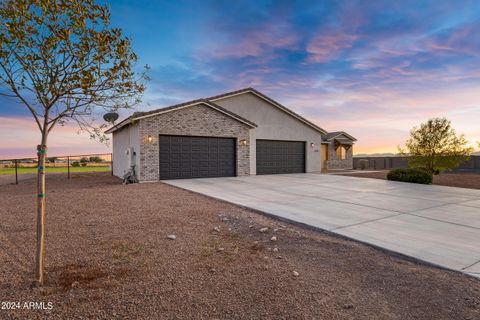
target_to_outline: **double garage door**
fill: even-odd
[[[256,167],[257,175],[270,174],[305,173],[305,142],[297,141],[262,140],[256,140]]]
[[[234,138],[195,137],[187,136],[167,136],[161,135],[159,138],[159,153],[160,180],[214,177],[227,177],[236,175],[236,142]]]
[[[236,138],[202,137],[159,135],[159,168],[160,180],[217,177],[228,177],[236,175]],[[267,174],[298,173],[305,173],[305,142],[269,140],[256,140],[256,166],[258,175]]]

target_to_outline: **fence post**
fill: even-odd
[[[113,173],[113,153],[109,154],[111,155],[111,176],[115,175]]]
[[[70,179],[70,158],[71,157],[67,156],[67,167],[68,179]]]
[[[13,160],[15,161],[15,176],[16,184],[18,184],[18,168],[17,159]]]

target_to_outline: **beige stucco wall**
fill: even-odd
[[[131,146],[136,154],[134,157],[135,168],[137,177],[139,177],[140,171],[140,164],[139,153],[140,149],[139,130],[138,124],[133,124],[124,127],[114,132],[112,138],[113,170],[113,174],[118,177],[122,178],[125,173],[130,169],[128,165],[128,157],[125,151]]]
[[[321,141],[321,134],[290,115],[251,93],[245,93],[243,94],[214,100],[215,103],[257,124],[259,126],[251,131],[250,156],[250,174],[256,174],[256,139],[286,140],[293,141],[306,141],[306,172],[320,172],[321,168],[321,159],[320,155],[321,151],[320,145]],[[311,142],[315,143],[315,147],[310,147]]]
[[[138,120],[139,125],[140,157],[140,163],[141,173],[139,177],[139,181],[148,181],[159,180],[159,149],[158,138],[160,134],[171,135],[199,136],[212,137],[228,137],[237,139],[237,175],[241,176],[250,174],[250,150],[248,146],[250,143],[250,128],[249,126],[205,105],[198,105],[176,110]],[[239,141],[243,139],[247,140],[247,146],[240,145]],[[148,135],[153,136],[153,141],[148,143],[147,139]]]

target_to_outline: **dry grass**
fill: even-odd
[[[51,176],[48,183],[48,203],[46,260],[47,282],[44,288],[31,290],[34,240],[35,184],[30,180],[19,185],[0,186],[0,274],[0,296],[3,301],[41,301],[54,303],[53,310],[0,310],[0,319],[295,319],[480,319],[480,281],[460,274],[421,265],[390,256],[364,245],[280,222],[240,208],[159,183],[124,186],[108,175],[91,175],[83,174],[69,181],[60,176]],[[176,234],[177,240],[166,239],[168,234]],[[270,228],[264,234],[258,230],[264,227]],[[275,243],[269,240],[274,234],[278,239]]]

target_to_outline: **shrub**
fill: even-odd
[[[75,161],[71,163],[71,166],[74,167],[79,167],[80,165],[81,164],[77,161]]]
[[[368,169],[369,165],[369,160],[367,159],[360,159],[359,161],[359,165],[361,170],[364,170]]]
[[[390,170],[387,175],[387,179],[393,181],[399,181],[415,183],[424,184],[431,184],[433,178],[432,174],[423,169],[413,168],[408,169],[396,169]]]
[[[89,157],[89,161],[92,162],[98,163],[102,162],[102,159],[101,158],[97,156],[92,156],[94,157]]]

